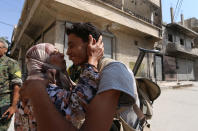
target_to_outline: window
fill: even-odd
[[[195,43],[191,42],[191,48],[194,48],[194,44]]]
[[[135,46],[138,46],[138,41],[135,40],[134,43]]]
[[[66,33],[65,35],[65,40],[64,53],[64,58],[66,61],[66,65],[68,69],[73,63],[71,60],[70,61],[68,55],[66,55],[66,54],[68,46],[67,43],[68,45],[68,37]],[[72,25],[72,23],[68,22],[66,24],[66,28],[70,28]]]
[[[184,39],[180,38],[180,44],[184,46]]]
[[[113,43],[112,45],[113,41],[113,36],[112,35],[107,33],[103,33],[103,37],[104,49],[104,56],[110,58],[112,58],[112,47]]]
[[[168,34],[168,41],[173,42],[173,35],[172,34]]]

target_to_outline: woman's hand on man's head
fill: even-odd
[[[89,35],[89,41],[87,49],[88,61],[88,63],[95,66],[96,67],[97,67],[98,61],[103,57],[104,53],[104,45],[102,41],[102,35],[100,36],[97,42],[96,41],[92,36],[93,35]]]

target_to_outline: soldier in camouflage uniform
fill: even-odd
[[[6,131],[8,128],[9,127],[12,115],[14,114],[17,108],[17,104],[19,97],[19,93],[20,87],[22,83],[21,76],[21,72],[18,64],[17,61],[14,60],[10,58],[5,55],[8,49],[8,45],[4,40],[0,39],[0,131]]]

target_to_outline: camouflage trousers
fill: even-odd
[[[0,100],[0,105],[1,103],[0,108],[0,118],[1,118],[0,121],[0,131],[7,131],[7,130],[9,127],[11,120],[10,118],[9,120],[5,119],[7,118],[3,119],[1,117],[3,114],[9,107],[10,105],[9,95],[2,97],[1,95]]]
[[[11,105],[11,95],[9,94],[4,95],[0,94],[0,108],[8,105]]]
[[[11,119],[8,120],[0,121],[0,131],[7,131],[7,129],[8,129],[10,125]]]

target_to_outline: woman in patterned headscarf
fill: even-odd
[[[70,79],[66,71],[66,66],[64,59],[64,55],[57,50],[53,45],[47,43],[43,43],[34,46],[30,48],[26,54],[26,61],[28,73],[27,81],[28,80],[40,78],[46,78],[49,80],[49,84],[46,88],[48,94],[58,110],[62,115],[64,115],[67,120],[70,120],[78,129],[81,125],[81,122],[84,118],[84,114],[85,108],[81,104],[85,105],[89,103],[89,101],[93,98],[96,93],[97,89],[97,81],[99,77],[98,73],[95,68],[88,64],[84,64],[83,69],[79,81],[76,86]],[[24,131],[35,131],[37,126],[35,118],[33,114],[33,110],[30,102],[28,101],[25,103],[20,102],[18,110],[15,116],[15,130],[19,131],[23,130]]]

